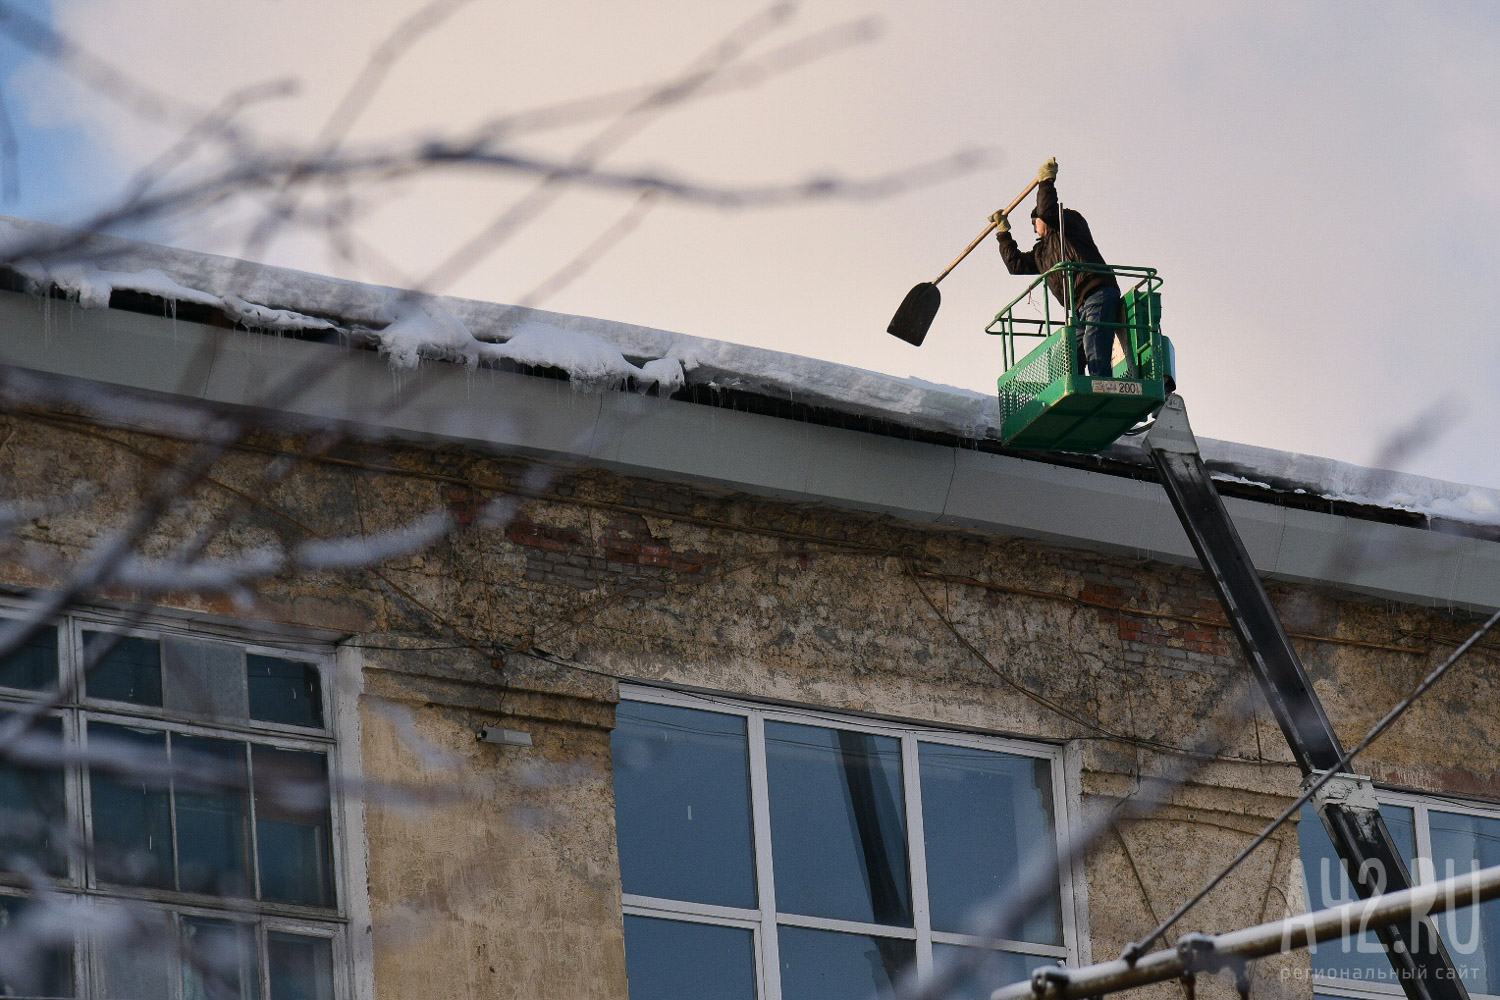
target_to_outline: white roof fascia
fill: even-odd
[[[89,310],[20,293],[0,293],[0,361],[18,371],[45,373],[178,400],[255,407],[266,390],[304,365],[327,364],[330,375],[280,408],[284,417],[339,421],[371,433],[418,441],[439,440],[608,468],[632,475],[711,484],[768,496],[888,513],[896,517],[1194,566],[1194,554],[1159,485],[1074,467],[621,392],[584,393],[563,381],[428,361],[398,377],[375,352],[232,330],[115,309]],[[1500,606],[1500,542],[1230,497],[1224,501],[1258,570],[1272,577],[1422,604],[1488,611]]]

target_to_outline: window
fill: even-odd
[[[334,972],[344,962],[346,912],[337,875],[336,743],[325,706],[329,651],[301,645],[290,649],[192,634],[167,626],[118,630],[105,617],[80,614],[44,631],[24,649],[0,663],[0,937],[0,996],[178,1000],[335,1000],[348,992]]]
[[[898,977],[914,966],[919,976],[964,949],[984,949],[985,975],[1011,982],[1070,957],[1074,931],[1066,879],[1046,907],[1030,915],[1018,939],[995,951],[971,933],[970,910],[1013,882],[1020,865],[1057,857],[1061,763],[1054,750],[988,738],[900,727],[633,688],[623,691],[613,741],[614,778],[630,995],[637,1000],[670,1000],[704,996],[793,1000],[889,995]],[[989,989],[971,981],[968,995],[987,998]]]
[[[1468,803],[1379,790],[1381,813],[1415,881],[1422,883],[1443,879],[1500,863],[1500,809]],[[1312,948],[1310,956],[1316,994],[1325,997],[1369,997],[1404,996],[1383,950],[1372,931]],[[1470,996],[1500,997],[1500,900],[1437,915],[1435,922]],[[1298,829],[1309,906],[1316,910],[1353,901],[1357,897],[1316,811],[1310,805],[1303,807]]]

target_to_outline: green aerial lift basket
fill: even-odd
[[[1096,454],[1161,406],[1174,386],[1174,366],[1171,344],[1160,332],[1160,281],[1153,268],[1115,267],[1064,262],[1051,269],[996,315],[985,332],[1003,337],[1006,371],[998,380],[1002,444],[1013,448]],[[1084,372],[1073,308],[1054,320],[1044,280],[1053,273],[1061,273],[1070,291],[1077,273],[1093,271],[1138,281],[1122,294],[1119,320],[1109,325],[1116,329],[1117,360],[1111,378],[1089,378]],[[1014,311],[1035,292],[1042,296],[1042,318],[1015,317]],[[1017,337],[1040,338],[1040,343],[1017,362]]]

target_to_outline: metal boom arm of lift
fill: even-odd
[[[1315,781],[1341,761],[1344,751],[1212,481],[1200,455],[1181,397],[1171,394],[1145,438],[1146,449],[1278,723],[1307,782]],[[1412,879],[1379,812],[1369,777],[1337,774],[1312,799],[1360,899],[1411,888]],[[1408,1000],[1468,1000],[1468,993],[1430,919],[1424,918],[1407,923],[1397,922],[1376,929]]]

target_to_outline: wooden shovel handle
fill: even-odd
[[[935,285],[940,282],[987,236],[996,228],[993,222],[982,231],[955,260],[934,279],[933,284]],[[1007,216],[1038,184],[1038,179],[1034,178],[1015,200],[1003,211]]]

